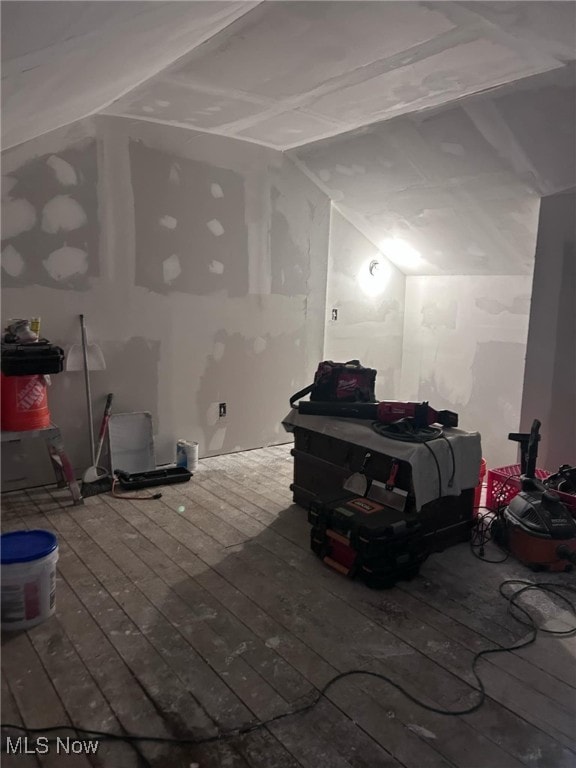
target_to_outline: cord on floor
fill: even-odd
[[[204,738],[174,738],[149,735],[121,734],[69,725],[34,728],[7,723],[0,725],[1,730],[11,730],[32,736],[40,734],[69,731],[75,734],[93,737],[106,741],[119,741],[129,743],[143,743],[148,742],[179,745],[203,745],[223,741],[254,732],[282,720],[304,714],[314,708],[337,682],[348,677],[359,676],[372,677],[386,682],[405,696],[413,703],[436,714],[446,716],[462,716],[478,711],[486,699],[486,692],[482,681],[477,672],[477,665],[483,657],[493,654],[516,651],[534,643],[540,631],[553,636],[569,636],[576,633],[576,626],[567,630],[552,630],[539,627],[530,612],[518,603],[518,599],[530,591],[537,590],[554,595],[562,600],[576,618],[576,605],[561,590],[576,592],[576,588],[569,585],[544,582],[531,582],[518,579],[510,579],[502,582],[499,587],[499,592],[506,600],[508,604],[507,610],[514,619],[531,630],[530,636],[525,640],[512,646],[489,648],[476,653],[473,658],[471,669],[478,685],[469,687],[479,694],[477,702],[468,707],[457,710],[448,710],[434,706],[420,700],[403,687],[385,675],[367,670],[351,670],[338,674],[319,690],[308,704],[268,719],[242,725],[237,728]],[[519,589],[508,595],[505,590],[511,585],[520,585]],[[6,751],[6,736],[2,736],[2,751]],[[48,739],[48,743],[55,743],[58,738]]]

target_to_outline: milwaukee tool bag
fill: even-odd
[[[290,405],[294,406],[295,402],[309,393],[311,401],[330,402],[375,402],[375,381],[377,370],[363,367],[358,360],[352,360],[345,363],[326,361],[320,363],[314,377],[314,383],[295,393],[290,399]]]

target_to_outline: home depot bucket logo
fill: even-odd
[[[38,410],[44,406],[45,390],[45,384],[40,376],[30,377],[23,387],[17,391],[17,407],[18,411],[27,411]]]

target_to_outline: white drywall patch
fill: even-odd
[[[153,107],[149,105],[146,105],[142,106],[142,111],[146,113],[154,113],[154,107]]]
[[[35,209],[29,201],[22,198],[13,200],[2,201],[2,235],[3,239],[9,239],[29,230],[33,228],[36,222],[36,213]]]
[[[52,168],[58,181],[65,186],[72,186],[77,184],[77,175],[73,166],[68,162],[56,155],[51,155],[46,162],[48,166]]]
[[[223,274],[224,270],[224,264],[219,261],[215,260],[211,260],[213,261],[209,264],[209,270],[211,273],[218,274]]]
[[[222,189],[220,185],[216,183],[212,183],[211,186],[211,193],[214,198],[223,198],[224,194]]]
[[[19,277],[24,268],[24,261],[22,257],[12,244],[8,244],[1,254],[1,267],[6,273],[12,277]]]
[[[44,207],[42,214],[42,228],[46,233],[55,234],[61,230],[66,232],[78,229],[86,223],[87,217],[81,205],[74,199],[66,195],[58,195],[48,202]]]
[[[267,344],[266,340],[262,337],[257,337],[253,343],[253,348],[255,353],[258,354],[262,353],[266,348]]]
[[[59,281],[78,275],[85,274],[88,268],[88,258],[87,254],[84,250],[73,247],[65,246],[51,253],[48,258],[43,261],[45,268],[52,278]]]
[[[9,195],[12,189],[16,184],[18,180],[11,176],[2,176],[2,184],[1,191],[2,199],[9,198]]]
[[[213,358],[218,361],[222,359],[225,350],[225,346],[223,342],[215,342],[213,349]]]
[[[441,142],[440,146],[443,152],[456,156],[462,156],[466,153],[462,145],[456,143],[446,142]]]
[[[210,441],[209,446],[209,450],[212,451],[221,449],[223,446],[226,433],[226,427],[222,427],[217,429]]]
[[[221,236],[224,232],[224,228],[220,222],[216,219],[212,219],[211,221],[207,222],[207,226],[212,233],[216,236]]]
[[[170,106],[170,102],[166,100],[157,100],[159,99],[155,100],[155,104],[160,107],[163,108]]]
[[[340,164],[337,164],[335,168],[336,171],[343,175],[352,176],[354,175],[354,172],[352,168],[349,168]]]
[[[159,221],[162,226],[168,229],[172,230],[176,228],[177,224],[177,219],[169,215],[164,215]]]
[[[166,284],[171,284],[174,280],[178,278],[182,271],[179,257],[177,254],[173,254],[163,262],[163,279]]]

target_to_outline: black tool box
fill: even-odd
[[[186,482],[191,479],[192,474],[188,469],[181,467],[170,467],[166,469],[159,469],[133,473],[129,473],[116,469],[114,473],[120,486],[126,490],[137,490],[164,485],[168,485]]]
[[[431,536],[424,533],[422,523],[417,515],[406,515],[365,497],[348,494],[335,499],[317,499],[310,504],[308,519],[311,524],[311,548],[325,563],[348,577],[361,579],[370,587],[383,588],[392,586],[397,580],[413,578],[418,572],[421,565],[431,551]]]
[[[62,372],[64,365],[64,353],[62,348],[51,343],[45,339],[41,339],[35,342],[19,343],[1,343],[1,371],[6,376],[48,375]]]

